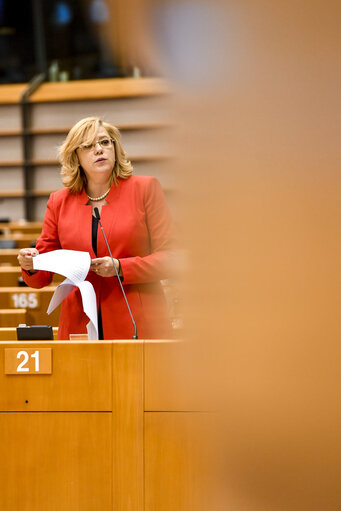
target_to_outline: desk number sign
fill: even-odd
[[[5,352],[5,374],[10,375],[29,375],[48,374],[52,374],[52,348],[9,348],[4,350]]]

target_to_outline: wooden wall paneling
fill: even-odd
[[[0,132],[9,131],[21,131],[21,112],[19,104],[0,104]],[[2,92],[0,87],[0,102],[1,100]]]
[[[63,186],[60,173],[60,166],[57,162],[55,165],[43,166],[45,165],[34,167],[32,178],[32,184],[34,190],[49,190],[54,191],[62,188]]]
[[[171,154],[169,140],[170,140],[169,129],[163,128],[158,129],[127,130],[122,132],[122,143],[125,150],[129,157],[140,156],[148,157],[149,156],[168,156]],[[39,160],[47,160],[57,161],[58,148],[62,143],[65,138],[66,134],[58,134],[52,133],[50,134],[37,134],[32,137],[32,158]]]
[[[22,167],[0,167],[0,190],[24,190],[24,180],[23,176]],[[1,136],[0,139],[1,141]]]
[[[52,359],[53,375],[38,375],[10,376],[0,373],[0,411],[93,411],[100,412],[112,410],[112,343],[91,342],[83,343],[70,342],[26,341],[16,344],[22,349],[32,346],[53,349]],[[0,367],[3,367],[4,348],[8,347],[13,348],[13,344],[9,345],[2,341],[0,345]]]
[[[32,159],[36,159],[41,160],[48,159],[54,161],[56,161],[58,157],[58,149],[60,145],[61,145],[65,138],[66,134],[56,134],[53,133],[49,134],[37,134],[31,137]]]
[[[0,198],[0,218],[9,218],[13,220],[19,220],[24,218],[24,201],[20,198]],[[3,169],[0,169],[0,173],[1,171]]]
[[[7,161],[15,161],[22,160],[23,158],[22,143],[21,139],[20,134],[17,136],[0,136],[0,160]],[[1,113],[1,108],[0,111]]]
[[[36,197],[33,203],[34,213],[34,219],[39,220],[43,221],[46,209],[46,207],[49,196],[47,195],[48,196],[40,197]]]
[[[39,510],[62,511],[93,511],[97,509],[103,511],[113,511],[111,486],[108,482],[112,472],[112,440],[111,435],[112,413],[61,413],[0,413],[0,510],[5,511],[35,511]]]
[[[47,197],[50,192],[60,188],[59,167],[56,160],[57,149],[66,133],[49,134],[39,133],[39,130],[66,130],[81,118],[92,115],[98,115],[115,124],[131,128],[152,125],[166,125],[170,120],[169,103],[169,88],[165,81],[152,78],[137,79],[111,79],[62,83],[45,83],[31,96],[32,146],[32,159],[36,166],[32,174],[32,193],[41,198],[34,201],[33,210],[36,218],[43,219]],[[2,86],[0,92],[0,134],[0,164],[5,172],[2,175],[7,183],[0,187],[6,202],[0,201],[0,215],[7,215],[15,221],[25,216],[22,160],[21,125],[21,112],[18,103],[27,84],[20,84],[16,86]],[[143,162],[166,156],[167,151],[165,145],[167,138],[160,139],[159,131],[142,129],[140,133],[136,130],[127,131],[125,144],[129,158]],[[45,170],[39,170],[39,166],[45,162],[51,162]]]
[[[42,129],[69,128],[82,118],[90,116],[98,116],[116,125],[122,125],[127,124],[132,126],[151,123],[156,124],[163,123],[169,123],[171,117],[168,97],[158,96],[153,97],[125,98],[98,100],[55,103],[36,103],[31,106],[32,129]]]
[[[113,343],[113,466],[113,510],[118,511],[140,511],[144,509],[144,492],[143,488],[144,472],[143,450],[144,446],[143,433],[143,342],[122,341]]]

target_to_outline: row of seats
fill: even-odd
[[[51,315],[47,315],[46,311],[51,298],[56,287],[63,278],[55,274],[53,284],[43,289],[34,289],[27,287],[21,276],[21,268],[19,267],[17,258],[19,249],[35,245],[35,242],[41,231],[42,226],[41,222],[0,222],[0,329],[4,339],[16,339],[16,326],[20,324],[26,324],[30,325],[41,324],[47,324],[57,327],[59,318],[59,310],[55,311]]]

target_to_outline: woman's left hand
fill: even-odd
[[[116,276],[116,274],[115,270],[113,266],[113,263],[111,258],[107,256],[107,257],[98,258],[92,259],[90,267],[90,270],[94,271],[97,275],[104,277],[109,277]],[[116,259],[114,259],[115,265],[118,272],[119,269],[119,261]]]

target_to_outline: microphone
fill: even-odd
[[[121,289],[123,295],[129,312],[130,316],[134,329],[134,334],[132,338],[133,339],[138,339],[137,332],[137,327],[132,313],[127,299],[126,294],[123,287],[122,282],[115,264],[114,259],[111,252],[106,236],[100,220],[100,216],[99,211],[97,207],[95,207],[94,210],[95,215],[98,220],[109,252],[115,270],[116,276],[119,282]]]

